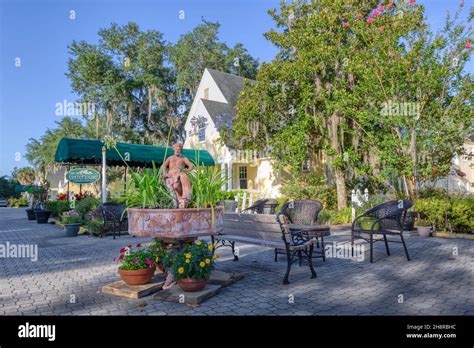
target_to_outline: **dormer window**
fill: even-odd
[[[205,88],[204,90],[204,94],[203,99],[204,99],[208,100],[209,98],[209,88]]]

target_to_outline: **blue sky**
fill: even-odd
[[[0,175],[8,175],[13,168],[28,165],[24,157],[25,145],[31,137],[38,138],[60,118],[55,115],[55,104],[64,100],[73,101],[77,98],[72,94],[69,81],[64,74],[67,68],[67,46],[74,40],[84,40],[96,43],[98,30],[113,22],[124,24],[130,21],[137,22],[142,29],[155,29],[161,31],[167,41],[176,42],[179,36],[189,31],[201,22],[201,18],[221,22],[220,39],[231,45],[241,41],[252,55],[263,61],[271,60],[277,50],[261,35],[274,25],[267,13],[268,8],[278,7],[279,0],[106,0],[84,0],[80,1],[60,0],[0,0]],[[425,5],[428,20],[434,31],[443,25],[446,12],[456,10],[461,0],[418,0]],[[21,67],[15,67],[15,58],[21,58]],[[180,10],[184,10],[185,20],[179,19]],[[75,11],[75,20],[69,18],[71,9]],[[465,1],[465,13],[472,2]],[[472,59],[468,70],[474,71]]]

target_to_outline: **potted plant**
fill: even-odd
[[[90,235],[95,236],[99,236],[103,234],[104,232],[104,223],[103,218],[96,218],[98,217],[90,219],[86,222],[85,226]]]
[[[156,269],[156,266],[154,262],[155,255],[153,251],[149,248],[138,243],[135,250],[133,250],[131,245],[121,249],[118,259],[121,264],[118,269],[121,279],[128,285],[143,285],[148,283],[152,278]]]
[[[172,249],[173,245],[171,244],[164,245],[164,244],[161,240],[154,238],[154,242],[149,244],[149,248],[151,249],[155,256],[154,261],[157,267],[161,272],[165,272],[165,270],[171,268],[171,260],[170,253]]]
[[[206,243],[206,241],[198,240],[193,243],[188,244],[173,254],[172,259],[172,272],[174,278],[183,291],[190,292],[194,292],[202,290],[206,285],[214,269],[215,263],[215,259],[218,255],[212,255],[213,246]]]
[[[48,197],[49,185],[49,181],[44,181],[46,182],[36,184],[34,185],[30,185],[26,190],[33,195],[33,204],[32,208],[33,208],[37,223],[42,224],[47,223],[51,212],[50,210],[45,209],[45,203]],[[32,213],[27,211],[27,215]]]
[[[75,237],[77,236],[80,229],[81,223],[81,218],[78,212],[71,210],[72,211],[64,212],[61,219],[61,220],[64,225],[64,228],[68,237]]]
[[[424,237],[429,237],[432,229],[432,225],[430,221],[425,219],[419,219],[417,222],[417,229],[419,236]]]

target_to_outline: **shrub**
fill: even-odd
[[[58,217],[62,216],[64,212],[70,210],[70,203],[71,202],[62,200],[56,201],[50,201],[46,202],[46,206],[45,204],[46,209],[51,210],[51,215],[54,216]]]
[[[331,217],[331,212],[328,210],[324,209],[320,211],[318,215],[318,223],[323,224],[328,224],[329,221]]]
[[[94,236],[98,236],[102,235],[103,232],[105,227],[104,228],[104,224],[103,219],[99,219],[95,218],[94,219],[88,220],[85,225],[86,228],[89,233]]]
[[[75,209],[81,216],[83,219],[87,213],[88,213],[99,206],[100,202],[98,199],[90,197],[89,197],[81,199],[78,203],[76,203]]]
[[[420,198],[415,201],[415,209],[419,212],[420,218],[425,219],[430,221],[431,225],[435,227],[435,229],[445,229],[445,219],[446,213],[449,207],[449,202],[447,199],[433,198]]]
[[[474,197],[470,196],[463,199],[459,198],[455,198],[450,201],[450,205],[448,213],[448,220],[452,228],[453,232],[464,233],[472,233],[474,229]]]
[[[340,224],[345,224],[352,223],[352,209],[348,207],[344,208],[339,211],[330,211],[329,214],[330,216],[327,223],[335,225]]]
[[[28,201],[25,197],[21,197],[19,198],[8,198],[7,201],[10,207],[16,208],[23,207],[28,207]]]
[[[333,186],[328,186],[324,177],[316,173],[303,173],[297,175],[283,184],[281,191],[282,195],[288,199],[292,199],[296,200],[307,199],[319,200],[326,209],[335,209],[337,205],[337,201],[336,188]]]
[[[78,212],[73,210],[71,210],[64,212],[61,216],[61,222],[64,224],[68,224],[79,223],[81,222],[81,218]]]

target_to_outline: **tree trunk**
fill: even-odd
[[[409,189],[409,194],[410,198],[414,198],[415,194],[415,189],[416,181],[415,172],[417,168],[417,153],[416,148],[417,142],[416,133],[416,129],[414,126],[411,131],[410,146],[410,156],[412,161],[413,167],[413,171],[412,175],[409,180],[410,184]]]
[[[335,171],[335,176],[337,195],[337,202],[338,210],[340,210],[346,207],[347,205],[347,193],[345,179],[345,175],[343,170],[336,168]]]
[[[335,151],[336,155],[342,155],[342,149],[340,135],[341,128],[339,127],[341,120],[336,110],[331,116],[329,120],[328,129],[329,139],[332,149]],[[347,197],[346,182],[345,174],[343,168],[337,167],[335,169],[335,179],[337,194],[337,200],[338,210],[344,209],[347,205]]]

